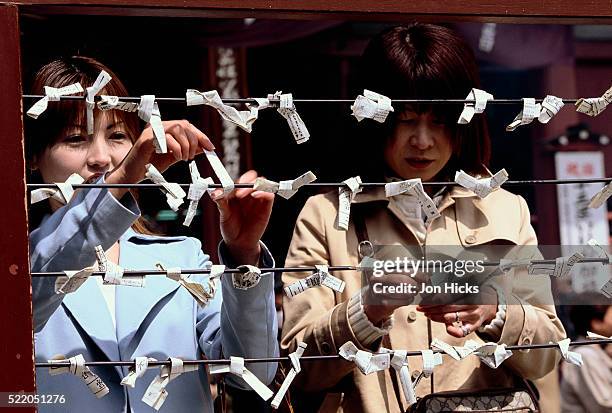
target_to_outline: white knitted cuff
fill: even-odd
[[[381,337],[388,334],[393,325],[393,315],[384,321],[380,327],[375,326],[368,318],[364,311],[361,299],[361,291],[359,291],[351,297],[348,304],[348,318],[349,324],[356,338],[363,347],[368,348],[377,340]]]
[[[480,326],[477,332],[486,334],[498,340],[501,337],[504,324],[505,324],[507,307],[506,302],[505,295],[502,289],[498,286],[494,284],[489,285],[495,290],[497,294],[498,302],[497,310],[495,318],[488,324],[484,326]]]

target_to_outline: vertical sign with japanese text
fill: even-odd
[[[588,208],[591,197],[602,188],[603,184],[595,183],[587,183],[585,184],[567,184],[557,185],[557,191],[560,237],[563,254],[567,253],[562,246],[571,246],[586,245],[590,239],[594,239],[601,245],[609,245],[609,227],[607,217],[607,208],[605,204],[597,209]],[[555,162],[557,179],[577,179],[600,178],[604,177],[604,158],[602,152],[560,152],[555,154]],[[579,264],[572,273],[572,287],[575,292],[596,291],[610,278],[609,268],[596,264]]]

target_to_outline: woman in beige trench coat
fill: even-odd
[[[333,273],[347,283],[342,294],[323,287],[311,288],[292,298],[284,298],[284,322],[281,345],[286,352],[294,351],[300,340],[307,344],[305,355],[336,355],[340,346],[351,340],[359,349],[375,352],[383,345],[388,348],[414,350],[428,349],[434,337],[452,345],[462,345],[467,338],[481,343],[489,341],[511,345],[558,341],[566,335],[555,312],[547,278],[537,282],[523,270],[518,269],[496,281],[497,288],[483,287],[481,304],[460,304],[416,305],[410,297],[402,302],[390,300],[383,306],[369,301],[359,273],[351,271]],[[500,188],[482,199],[467,189],[451,186],[430,194],[441,215],[426,225],[414,198],[404,195],[387,198],[382,187],[364,189],[353,201],[348,231],[337,230],[338,190],[311,197],[299,214],[285,266],[340,265],[357,265],[359,261],[354,215],[358,213],[363,217],[369,240],[376,245],[412,245],[425,249],[431,246],[454,245],[468,249],[491,244],[534,246],[537,242],[525,199]],[[360,126],[368,131],[368,163],[361,163],[363,182],[419,178],[423,181],[453,180],[455,171],[462,170],[474,176],[486,176],[490,147],[484,116],[476,115],[469,124],[457,125],[460,108],[453,105],[407,105],[394,111],[382,126],[366,119]],[[435,25],[415,24],[388,30],[371,41],[362,58],[366,88],[393,98],[463,98],[479,83],[476,63],[470,48],[451,30]],[[364,376],[352,363],[341,360],[305,362],[292,387],[306,393],[328,394],[324,404],[326,411],[363,412],[404,412],[409,405],[391,378],[392,368]],[[416,396],[451,390],[475,391],[515,385],[518,378],[536,379],[553,370],[558,360],[555,350],[517,351],[497,369],[489,368],[473,355],[458,362],[447,356],[431,377],[421,379],[416,388]],[[422,369],[421,358],[409,358],[410,369],[414,379]],[[284,273],[283,282],[288,285],[309,274]],[[500,298],[507,304],[505,314],[500,314]],[[478,331],[491,323],[496,325],[484,332]]]

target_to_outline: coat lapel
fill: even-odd
[[[131,358],[133,354],[122,354],[126,351],[130,353],[137,347],[137,343],[141,338],[141,334],[136,334],[148,315],[158,302],[178,289],[180,285],[176,282],[163,276],[146,276],[146,284],[144,288],[124,286],[118,286],[116,290],[116,304],[121,307],[121,312],[116,313],[117,335],[122,356]],[[130,236],[121,238],[121,245],[120,265],[125,268],[134,269],[155,268],[156,257],[143,253],[141,248],[129,241]]]
[[[78,293],[68,294],[64,297],[62,304],[73,317],[80,326],[103,352],[109,360],[118,360],[119,356],[116,333],[106,303],[98,286],[93,278],[90,278],[79,288]]]

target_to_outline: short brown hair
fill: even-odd
[[[458,34],[448,28],[438,25],[414,23],[410,25],[395,27],[385,30],[370,41],[362,56],[360,71],[363,87],[395,99],[464,99],[472,88],[480,87],[477,63],[470,47]],[[440,178],[453,179],[455,170],[461,169],[471,174],[483,174],[490,158],[490,141],[485,117],[476,115],[468,125],[456,124],[463,106],[459,104],[438,104],[436,105],[411,105],[414,110],[420,113],[433,111],[436,116],[446,122],[452,132],[454,154],[440,174]],[[364,128],[371,146],[373,137],[377,138],[375,144],[381,144],[379,162],[383,159],[382,152],[384,140],[390,136],[395,124],[395,117],[403,108],[395,104],[395,110],[385,124],[380,125],[370,121]]]
[[[32,86],[31,94],[44,94],[44,86],[50,86],[58,88],[79,82],[84,89],[93,84],[101,71],[106,71],[112,78],[100,94],[119,96],[128,96],[127,89],[118,77],[107,67],[95,59],[83,56],[73,56],[58,59],[47,64],[40,69],[35,76]],[[40,156],[46,148],[56,143],[68,125],[85,123],[86,114],[85,103],[81,100],[62,100],[58,102],[50,102],[46,111],[35,120],[25,116],[24,121],[26,139],[25,141],[27,162],[31,164],[35,156]],[[132,142],[139,136],[139,121],[136,114],[115,110],[111,112],[116,120],[123,121],[127,133]],[[30,228],[34,229],[38,224],[43,214],[49,212],[45,205],[44,210],[37,208],[30,209]],[[150,225],[143,218],[139,218],[132,226],[135,231],[147,234],[153,234]],[[97,107],[94,111],[94,116],[99,115]],[[137,197],[137,192],[132,190],[133,195]]]

